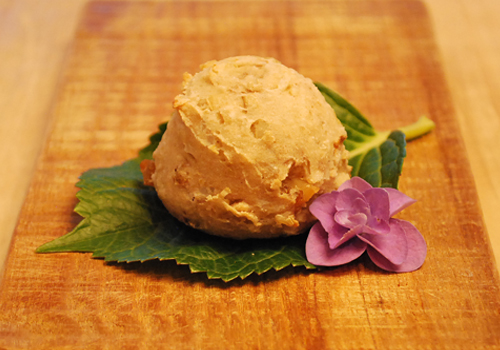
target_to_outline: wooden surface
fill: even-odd
[[[34,172],[36,160],[42,149],[46,135],[50,130],[49,122],[53,114],[52,108],[65,57],[71,44],[78,19],[86,0],[0,0],[0,165],[0,267],[2,266],[19,213]],[[497,218],[497,212],[500,207],[500,153],[498,152],[500,136],[500,47],[497,42],[500,35],[500,2],[496,0],[424,0],[436,38],[437,46],[442,58],[442,64],[473,173],[488,232],[497,261],[497,267],[500,266],[500,222]]]
[[[45,121],[32,115],[32,123],[23,124],[27,136],[43,139],[47,130],[51,130],[23,208],[6,264],[0,295],[0,349],[104,348],[243,349],[398,349],[403,348],[500,349],[500,304],[499,281],[480,210],[477,194],[456,118],[467,125],[463,112],[469,104],[452,102],[462,91],[450,96],[447,84],[426,8],[418,1],[342,1],[326,2],[246,2],[244,12],[237,3],[95,3],[87,7],[66,62],[57,62],[63,73],[53,104],[44,110]],[[358,106],[381,129],[408,124],[424,114],[437,122],[437,129],[433,133],[410,144],[400,189],[420,201],[400,216],[417,224],[430,245],[426,264],[417,272],[397,275],[381,272],[364,258],[346,266],[317,273],[291,268],[226,284],[219,281],[207,281],[203,274],[190,275],[187,268],[168,262],[150,262],[142,264],[108,264],[84,254],[34,255],[35,247],[72,229],[80,218],[71,211],[76,203],[74,184],[81,172],[93,167],[110,166],[131,158],[170,111],[170,102],[179,89],[183,71],[194,72],[200,62],[239,54],[274,56],[300,72],[339,91]],[[16,1],[2,8],[3,20],[15,20]],[[54,89],[56,78],[51,83],[39,81],[33,88]],[[73,19],[59,19],[70,27]],[[465,85],[463,94],[475,94]],[[14,85],[17,77],[6,75]],[[41,62],[52,57],[40,55]],[[2,129],[12,141],[16,138]]]

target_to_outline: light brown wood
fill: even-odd
[[[243,12],[240,3],[95,3],[88,7],[78,30],[55,102],[53,126],[25,202],[6,266],[0,297],[0,348],[80,348],[265,349],[301,349],[500,348],[499,281],[482,219],[473,180],[425,7],[418,1],[347,1],[291,3],[247,2]],[[400,216],[415,223],[427,239],[430,248],[426,264],[417,272],[399,275],[383,273],[366,260],[318,273],[288,268],[228,284],[188,273],[188,269],[169,262],[152,262],[141,264],[110,264],[91,259],[89,254],[35,255],[35,247],[72,229],[80,219],[71,211],[76,203],[74,184],[81,172],[93,167],[116,165],[134,155],[169,112],[171,99],[178,91],[183,71],[194,72],[202,61],[239,54],[272,55],[305,75],[335,88],[366,113],[379,129],[411,123],[424,113],[438,123],[435,132],[410,144],[400,189],[420,201]]]
[[[500,35],[500,2],[494,0],[483,2],[461,1],[457,2],[431,1],[427,4],[433,19],[438,45],[444,61],[444,68],[454,103],[455,110],[466,146],[467,152],[474,176],[488,232],[496,258],[497,266],[500,270],[500,220],[497,219],[500,205],[500,152],[496,151],[500,148],[500,64],[500,47],[498,39]]]
[[[43,2],[28,0],[0,0],[0,162],[1,166],[0,171],[0,268],[3,265],[18,215],[34,172],[36,160],[43,148],[44,141],[50,128],[51,110],[65,58],[74,36],[75,27],[85,1],[80,0]]]

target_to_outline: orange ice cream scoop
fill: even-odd
[[[346,135],[344,128],[312,81],[274,59],[251,56],[240,56],[206,63],[201,66],[201,71],[193,76],[185,73],[183,92],[175,98],[173,105],[175,110],[160,144],[154,154],[154,164],[143,165],[160,198],[171,214],[188,225],[214,235],[238,239],[253,238],[268,238],[299,234],[311,226],[315,219],[308,210],[308,206],[318,195],[335,190],[349,178],[348,154],[343,145]]]

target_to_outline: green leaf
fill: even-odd
[[[179,222],[169,214],[158,197],[154,188],[143,185],[143,179],[139,164],[142,159],[150,158],[166,128],[165,124],[160,126],[160,131],[151,137],[151,145],[140,151],[140,156],[119,166],[108,168],[92,169],[84,173],[77,184],[80,189],[77,196],[80,201],[74,210],[84,218],[74,230],[66,235],[45,244],[37,249],[37,253],[66,252],[74,251],[93,252],[93,257],[100,257],[108,261],[129,262],[156,259],[174,259],[180,264],[188,264],[192,272],[206,272],[209,278],[220,278],[226,281],[239,277],[244,278],[254,272],[260,274],[272,269],[279,270],[287,266],[303,266],[310,269],[315,267],[306,261],[304,250],[306,235],[280,239],[236,241],[208,235],[195,230]]]
[[[403,160],[406,155],[406,151],[405,147],[406,143],[404,133],[400,131],[394,131],[380,144],[350,158],[349,163],[352,167],[352,176],[359,176],[367,181],[375,187],[390,187],[397,188],[399,178],[402,170]]]
[[[357,176],[361,177],[375,187],[390,187],[397,188],[399,177],[402,171],[403,161],[406,156],[406,146],[405,135],[402,131],[384,132],[380,132],[376,131],[366,118],[352,105],[337,93],[319,83],[315,83],[317,87],[333,109],[346,130],[348,135],[347,139],[344,143],[346,148],[350,153],[349,163],[352,167],[351,176]]]

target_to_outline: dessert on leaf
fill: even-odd
[[[192,272],[206,272],[208,278],[220,278],[226,281],[289,266],[313,268],[318,265],[335,266],[355,259],[366,250],[371,259],[382,269],[397,272],[413,271],[423,264],[426,253],[426,242],[413,224],[390,217],[411,202],[402,194],[395,195],[406,152],[406,142],[433,130],[434,124],[424,117],[415,123],[393,131],[377,131],[357,109],[340,95],[319,83],[315,83],[271,58],[241,56],[205,63],[200,72],[192,76],[185,73],[183,91],[174,99],[174,114],[150,139],[150,144],[138,152],[138,156],[114,167],[90,169],[82,174],[77,185],[79,202],[74,210],[84,218],[72,231],[38,247],[37,253],[74,252],[89,252],[108,261],[125,262],[174,259],[178,264],[187,264]],[[316,222],[313,230],[306,232]]]

